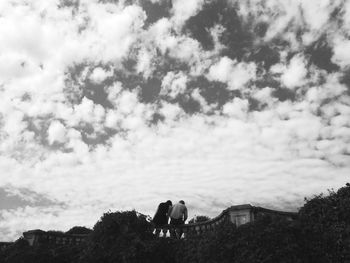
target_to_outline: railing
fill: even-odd
[[[214,218],[207,221],[190,224],[186,224],[178,226],[169,225],[165,225],[165,226],[160,228],[156,228],[156,235],[158,231],[159,232],[162,232],[164,237],[168,236],[173,237],[181,238],[183,233],[185,238],[187,234],[188,235],[197,235],[201,234],[205,232],[214,230],[218,225],[229,219],[227,210],[224,210],[220,215]]]
[[[14,244],[13,242],[0,242],[0,251],[4,250],[8,247]]]
[[[24,238],[28,241],[30,245],[44,244],[65,245],[78,245],[85,241],[88,235],[82,234],[67,234],[63,233],[47,232],[40,230],[32,230],[23,233]]]

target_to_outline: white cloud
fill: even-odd
[[[208,75],[209,80],[214,80],[223,82],[228,84],[228,88],[231,90],[239,89],[243,89],[248,81],[255,79],[256,75],[256,65],[253,63],[246,63],[242,62],[238,63],[234,61],[227,57],[221,57],[220,61],[210,67]]]
[[[300,1],[300,3],[303,13],[303,15],[306,21],[312,30],[319,30],[326,26],[327,23],[330,17],[331,13],[334,8],[334,7],[339,5],[341,1],[335,0],[337,1],[329,0],[324,0],[318,1],[314,0],[312,1]]]
[[[50,144],[52,144],[56,142],[60,143],[64,143],[66,140],[66,129],[64,125],[61,122],[57,121],[53,121],[50,125],[48,129],[48,140]]]
[[[166,74],[162,81],[162,87],[161,94],[169,96],[174,99],[175,98],[179,95],[184,93],[186,91],[187,81],[188,81],[187,77],[183,72],[175,73],[171,71]]]
[[[27,128],[26,124],[23,121],[24,114],[20,111],[14,111],[9,115],[5,117],[7,117],[4,127],[2,127],[2,130],[11,136],[20,136],[20,134],[25,130],[23,129]]]
[[[100,67],[96,67],[91,74],[90,77],[89,77],[92,82],[98,84],[102,83],[106,78],[113,76],[113,71],[107,71],[104,69]]]
[[[345,27],[349,30],[350,30],[350,2],[346,2],[344,8],[345,11],[343,17],[345,23]]]
[[[93,60],[97,61],[101,60],[105,62],[118,60],[125,56],[131,46],[137,39],[137,34],[142,28],[146,16],[141,7],[134,5],[128,6],[122,9],[119,6],[106,4],[87,4],[88,8],[87,11],[91,20],[90,25],[84,33],[87,41],[92,44],[90,52],[93,52],[90,56]]]
[[[175,104],[171,104],[169,103],[163,102],[159,111],[164,117],[165,115],[165,121],[168,122],[174,122],[179,120],[180,118],[184,116],[184,112],[183,109],[180,108],[179,105]]]
[[[248,110],[248,102],[247,100],[243,100],[238,98],[233,98],[235,99],[231,102],[226,103],[223,107],[223,113],[228,115],[228,116],[244,120],[247,116]]]
[[[152,59],[154,55],[151,51],[150,51],[145,48],[144,48],[139,52],[138,56],[136,69],[138,73],[143,73],[144,77],[147,78],[150,76],[153,70]]]
[[[341,37],[337,37],[339,38],[334,39],[334,54],[332,58],[332,61],[339,65],[343,67],[348,67],[346,66],[350,65],[350,40],[345,39]]]
[[[305,83],[305,79],[307,72],[306,63],[302,56],[294,56],[289,63],[290,64],[286,67],[281,76],[281,80],[284,85],[288,88],[290,89],[294,89],[304,84]]]
[[[271,95],[272,95],[273,89],[269,87],[265,87],[265,88],[258,90],[253,94],[253,97],[259,101],[259,102],[269,104],[273,103],[275,99],[273,99]]]
[[[136,92],[124,91],[123,92],[118,99],[116,108],[117,108],[118,112],[119,110],[122,114],[127,115],[128,115],[135,111],[136,108],[138,104],[138,98]]]
[[[204,0],[191,0],[187,1],[175,0],[172,3],[173,9],[172,7],[173,17],[174,23],[179,27],[181,27],[187,19],[196,14],[200,9],[204,2]]]

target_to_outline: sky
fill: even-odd
[[[105,212],[131,210],[152,216],[161,201],[185,199],[190,218],[200,214],[214,217],[229,206],[249,203],[253,205],[286,211],[295,211],[304,204],[304,198],[344,186],[350,179],[350,0],[226,0],[35,0],[1,0],[0,8],[0,241],[13,241],[20,237],[23,231],[34,229],[66,231],[74,226],[92,227]]]

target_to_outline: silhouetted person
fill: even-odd
[[[170,213],[170,224],[176,228],[177,227],[175,226],[180,226],[184,224],[187,219],[188,215],[187,208],[185,205],[185,202],[182,200],[181,199],[178,203],[173,206],[172,207]],[[182,234],[182,230],[179,228],[177,228],[176,231],[172,230],[171,233],[172,236],[177,236],[177,238],[181,238]]]
[[[170,210],[172,206],[172,202],[169,200],[165,202],[159,204],[156,212],[152,220],[155,226],[156,230],[155,235],[157,236],[160,234],[161,228],[168,224],[169,214]],[[166,229],[163,229],[163,233],[165,237],[166,234]]]

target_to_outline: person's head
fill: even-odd
[[[181,200],[178,202],[182,204],[185,205],[185,202],[182,200]]]
[[[166,200],[166,204],[169,206],[172,206],[172,202],[169,200],[167,202]]]

